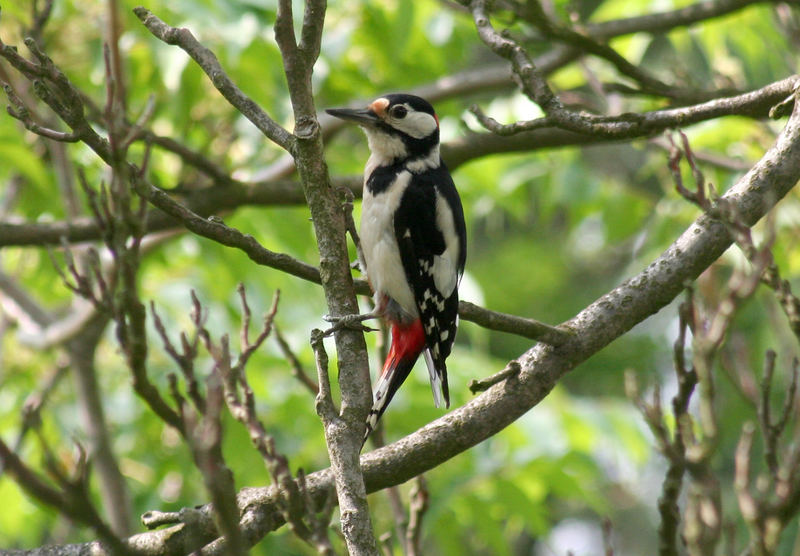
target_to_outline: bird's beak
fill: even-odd
[[[337,108],[335,109],[326,109],[327,113],[335,117],[345,120],[351,121],[363,125],[373,125],[379,122],[379,116],[370,108],[360,109]]]

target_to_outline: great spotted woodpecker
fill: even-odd
[[[458,289],[466,259],[466,229],[461,201],[450,174],[440,156],[439,141],[439,121],[432,106],[422,98],[406,94],[389,94],[375,100],[364,109],[331,109],[326,112],[336,117],[358,123],[366,133],[371,154],[366,164],[360,233],[363,256],[367,275],[375,294],[377,313],[385,319],[391,328],[391,347],[373,394],[374,404],[367,421],[365,441],[422,352],[427,364],[436,407],[441,407],[442,395],[449,408],[449,392],[445,359],[450,354],[457,327]]]

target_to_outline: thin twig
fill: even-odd
[[[419,475],[415,480],[409,495],[410,500],[409,509],[409,517],[405,540],[406,556],[419,556],[423,554],[420,543],[421,539],[422,522],[423,518],[429,507],[430,497],[427,487],[427,483],[423,475]]]
[[[186,381],[189,396],[199,414],[205,414],[205,400],[200,393],[194,370],[194,362],[198,354],[198,333],[194,334],[190,341],[184,332],[180,333],[181,353],[175,346],[169,338],[165,326],[156,309],[155,303],[151,301],[150,310],[155,328],[162,341],[163,349],[178,366]]]
[[[44,0],[44,5],[41,7],[39,0],[33,0],[31,7],[32,11],[32,24],[26,31],[25,35],[34,38],[37,42],[41,41],[44,29],[52,13],[53,4],[53,0]]]
[[[90,526],[113,553],[125,555],[128,551],[124,543],[113,532],[109,525],[104,522],[91,501],[88,490],[87,477],[82,469],[86,463],[76,462],[77,475],[72,479],[59,468],[50,466],[59,483],[59,489],[54,488],[32,470],[0,439],[0,459],[3,463],[7,474],[11,476],[19,486],[35,499],[58,510],[78,522]]]
[[[41,425],[41,412],[52,392],[70,368],[65,360],[59,362],[52,370],[48,372],[39,388],[35,391],[29,394],[23,404],[21,412],[22,420],[21,426],[11,450],[15,453],[20,453],[25,439],[28,433],[33,429]],[[0,477],[2,476],[5,468],[5,460],[0,459]]]
[[[314,351],[317,371],[319,388],[315,405],[317,413],[322,417],[329,420],[333,420],[338,418],[338,412],[334,405],[328,368],[329,359],[323,343],[324,337],[324,332],[318,329],[314,329],[311,333],[311,346]]]
[[[489,377],[479,380],[473,379],[469,382],[468,387],[471,393],[474,394],[485,391],[496,384],[510,379],[517,376],[522,368],[517,361],[511,361],[505,369]]]
[[[222,434],[221,411],[224,401],[222,378],[219,372],[212,372],[206,382],[206,399],[204,415],[198,416],[192,412],[184,413],[187,440],[212,502],[216,519],[220,532],[224,535],[227,553],[233,556],[245,555],[246,551],[245,540],[239,527],[239,511],[236,500],[236,493],[233,474],[224,461],[222,450]]]
[[[237,287],[237,292],[239,293],[243,310],[243,320],[240,335],[242,343],[241,350],[233,372],[242,375],[249,359],[252,355],[263,343],[272,331],[275,317],[277,313],[278,305],[280,298],[280,290],[276,290],[274,294],[271,309],[264,315],[262,328],[255,340],[251,343],[248,336],[249,330],[250,310],[247,301],[244,285],[240,283]]]
[[[755,429],[752,423],[745,423],[735,454],[735,476],[734,485],[741,514],[751,533],[751,538],[763,539],[759,518],[760,511],[758,503],[751,493],[750,478],[750,457]],[[766,553],[762,544],[758,553],[762,555]],[[759,540],[755,541],[760,544]]]
[[[227,334],[223,335],[218,342],[214,341],[205,326],[206,314],[197,296],[192,291],[192,319],[196,328],[196,336],[200,338],[214,361],[214,368],[208,383],[209,399],[207,405],[212,411],[206,410],[202,421],[209,430],[213,444],[205,449],[201,444],[195,447],[198,463],[206,467],[207,479],[213,479],[221,473],[223,487],[228,481],[229,472],[224,465],[216,440],[218,433],[218,407],[210,407],[212,394],[224,399],[230,412],[247,430],[254,446],[261,456],[275,484],[284,495],[279,510],[293,532],[300,538],[317,549],[323,554],[333,554],[327,531],[332,506],[326,501],[320,512],[304,492],[304,477],[300,472],[297,482],[293,480],[287,458],[276,450],[274,439],[267,431],[257,415],[255,395],[247,380],[245,369],[250,357],[262,344],[271,332],[278,307],[279,293],[275,294],[271,308],[265,315],[262,328],[255,340],[250,342],[249,329],[252,316],[244,287],[240,284],[237,289],[242,307],[242,325],[240,330],[241,348],[234,365]],[[226,535],[226,540],[219,540],[214,552],[224,552],[236,549],[234,545],[230,545]],[[230,487],[215,493],[229,507],[228,514],[232,511],[229,501]],[[214,495],[216,486],[208,484],[209,491]],[[234,526],[232,522],[224,525],[223,530]],[[195,425],[194,430],[201,430]]]

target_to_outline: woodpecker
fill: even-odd
[[[451,176],[440,156],[439,121],[432,106],[422,98],[407,94],[389,94],[375,100],[364,109],[328,109],[329,115],[357,123],[366,133],[371,154],[365,166],[360,232],[364,266],[375,296],[376,314],[385,319],[391,330],[391,346],[373,394],[374,403],[367,420],[365,441],[422,352],[427,366],[436,407],[441,407],[443,397],[447,408],[450,404],[446,360],[451,351],[457,330],[458,290],[466,260],[466,229],[461,201]]]

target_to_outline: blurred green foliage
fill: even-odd
[[[424,519],[423,546],[425,554],[544,554],[584,546],[552,544],[554,530],[577,518],[598,532],[603,519],[610,519],[618,554],[646,554],[656,550],[656,501],[664,466],[639,415],[623,395],[623,371],[634,368],[644,387],[663,382],[665,396],[675,391],[670,358],[678,320],[674,307],[662,311],[580,366],[540,405],[502,433],[427,474],[432,506]],[[664,149],[641,139],[635,142],[487,157],[461,166],[454,175],[466,207],[470,243],[463,297],[492,308],[556,324],[644,267],[698,215],[673,192]],[[373,2],[331,2],[315,84],[319,109],[425,84],[464,69],[498,62],[478,40],[470,17],[435,0]],[[190,290],[194,289],[208,311],[208,327],[216,334],[237,334],[240,318],[236,284],[244,282],[255,315],[268,310],[274,291],[282,291],[277,321],[305,367],[314,369],[307,337],[327,311],[319,287],[254,264],[244,255],[201,238],[181,234],[146,255],[141,271],[141,297],[154,301],[171,334],[190,329]],[[221,98],[195,64],[181,51],[151,37],[130,10],[141,1],[123,0],[121,42],[132,121],[152,95],[156,108],[150,128],[187,144],[243,180],[257,175],[282,155]],[[795,72],[797,59],[786,37],[776,30],[772,6],[758,5],[709,23],[654,36],[638,34],[611,41],[621,54],[667,81],[695,87],[759,87]],[[186,447],[135,396],[110,330],[97,355],[97,366],[114,447],[132,496],[133,514],[197,505],[209,500]],[[145,5],[171,25],[187,27],[216,54],[235,82],[281,123],[291,128],[291,109],[272,28],[277,3],[269,0],[230,1],[184,0]],[[316,470],[328,466],[322,431],[311,396],[293,377],[275,342],[270,339],[247,368],[261,418],[294,469]],[[101,105],[105,96],[102,48],[106,4],[91,0],[57,0],[42,44],[72,81]],[[10,117],[0,117],[0,192],[6,200],[12,179],[23,179],[10,218],[44,222],[65,218],[49,150]],[[0,477],[0,499],[7,510],[0,512],[0,549],[89,540],[94,536],[30,500],[6,477]],[[2,339],[3,364],[0,373],[0,434],[9,443],[20,428],[22,404],[57,364],[58,352],[36,352],[6,333]],[[450,364],[454,406],[469,401],[468,380],[493,374],[530,346],[530,341],[464,324]],[[761,293],[742,310],[726,350],[759,370],[766,347],[780,347],[779,381],[797,350],[769,293]],[[250,207],[225,216],[225,220],[273,250],[318,263],[307,209]],[[687,129],[693,148],[742,164],[758,159],[781,125],[728,117]],[[45,251],[29,247],[0,250],[0,265],[49,309],[62,310],[70,298]],[[510,121],[531,112],[530,103],[511,90],[495,94],[483,93],[436,103],[447,140],[481,129],[465,108],[477,100]],[[54,389],[43,414],[43,435],[64,459],[72,456],[71,439],[84,439],[70,375]],[[407,434],[439,416],[421,372],[404,386],[384,419],[388,440]],[[743,421],[754,419],[753,411],[721,373],[719,383],[721,438],[718,466],[723,480],[731,481],[732,451]],[[225,453],[239,487],[269,484],[269,475],[239,423],[225,421]],[[599,21],[687,5],[687,1],[554,1],[558,14],[581,13]],[[779,232],[774,254],[787,277],[797,283],[798,199],[794,195],[782,203],[775,222]],[[360,132],[349,128],[330,142],[328,161],[333,175],[359,172],[368,153]],[[164,188],[203,186],[203,177],[174,155],[155,148],[150,165],[152,180]],[[615,75],[608,63],[589,58],[552,75],[553,88],[592,95],[586,75],[612,81]],[[0,35],[5,43],[21,45],[22,29],[30,24],[30,2],[3,2]],[[313,553],[283,528],[257,545],[255,554],[288,555]],[[699,289],[710,299],[720,296],[731,267],[742,262],[733,251],[702,277]],[[148,372],[163,391],[173,367],[152,331]],[[68,145],[67,152],[96,184],[105,171],[85,146]],[[393,518],[385,494],[371,496],[376,534],[392,530]],[[742,172],[710,164],[703,169],[717,188],[724,191]],[[659,108],[659,100],[614,98],[628,111]],[[41,448],[30,437],[19,454],[37,468],[42,461]],[[725,506],[736,505],[726,483]]]

